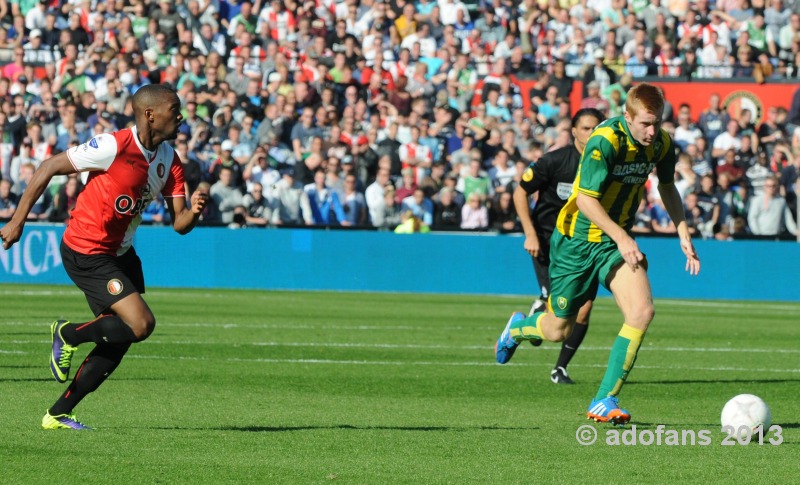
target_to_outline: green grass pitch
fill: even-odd
[[[117,372],[76,410],[79,419],[97,428],[97,432],[41,431],[40,418],[64,388],[49,376],[49,322],[60,317],[84,322],[91,316],[81,293],[70,287],[0,285],[0,385],[3,425],[0,429],[0,483],[333,483],[487,483],[795,483],[800,473],[800,362],[798,304],[656,300],[656,315],[620,402],[631,411],[637,430],[712,430],[709,446],[611,446],[604,442],[608,432],[630,431],[596,423],[599,439],[592,447],[578,444],[575,431],[589,423],[583,414],[602,376],[610,347],[622,321],[612,299],[598,299],[587,339],[569,369],[577,385],[555,386],[547,379],[560,347],[551,343],[535,349],[525,343],[508,366],[495,365],[492,346],[512,310],[527,310],[529,299],[518,297],[152,289],[145,297],[159,320],[152,338],[133,347]],[[718,414],[728,398],[743,392],[760,395],[771,406],[774,423],[783,426],[783,444],[723,446]],[[73,362],[73,373],[91,346],[82,346]]]

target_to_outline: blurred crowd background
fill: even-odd
[[[411,232],[435,230],[519,231],[511,196],[524,169],[548,151],[571,143],[570,115],[582,107],[595,107],[610,117],[622,114],[627,91],[638,81],[669,78],[705,82],[736,80],[755,84],[789,82],[800,75],[800,0],[663,0],[468,0],[372,0],[244,1],[0,0],[0,220],[11,216],[34,171],[47,157],[133,123],[131,95],[148,82],[173,85],[183,102],[185,122],[174,145],[184,165],[189,190],[208,191],[214,201],[203,216],[204,223],[235,228],[266,226],[345,226]],[[797,235],[797,184],[800,162],[800,92],[782,106],[770,106],[760,120],[746,108],[731,117],[715,94],[703,105],[668,104],[663,127],[673,135],[679,152],[676,177],[692,230],[703,239]],[[79,177],[57,177],[29,215],[39,221],[65,221],[82,187]],[[633,230],[639,233],[676,232],[656,191],[657,179],[652,175]],[[142,213],[146,223],[169,222],[162,198],[155,198]]]

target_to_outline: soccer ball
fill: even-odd
[[[740,427],[746,426],[755,431],[761,425],[765,433],[771,424],[771,415],[770,410],[766,403],[759,397],[751,394],[741,394],[734,397],[727,402],[723,408],[721,414],[721,423],[723,427],[729,426],[733,428],[733,435],[739,434]]]

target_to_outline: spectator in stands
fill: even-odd
[[[429,226],[423,222],[410,211],[401,212],[400,219],[400,223],[395,227],[394,232],[398,234],[426,233],[430,232]]]
[[[516,168],[509,158],[509,154],[504,149],[500,149],[495,155],[492,161],[492,167],[488,170],[488,175],[495,193],[501,193],[506,191],[506,187],[512,182],[516,172]]]
[[[454,190],[448,187],[443,187],[439,193],[439,199],[435,207],[433,228],[440,230],[450,230],[459,229],[461,225],[462,208],[454,199]]]
[[[370,222],[374,227],[382,227],[385,205],[385,195],[387,187],[390,185],[390,171],[386,168],[379,168],[376,174],[375,181],[366,188],[365,193],[365,201],[367,208]]]
[[[703,221],[708,227],[701,227],[704,239],[712,236],[714,232],[718,232],[720,228],[721,214],[721,202],[715,189],[715,179],[713,174],[706,174],[701,179],[700,186],[700,190],[696,192],[697,197],[696,204],[702,208],[704,214]]]
[[[587,67],[583,76],[584,89],[583,98],[590,97],[588,87],[592,82],[596,82],[598,87],[598,93],[601,92],[610,85],[616,82],[617,78],[617,74],[604,64],[605,52],[601,49],[596,49],[593,54],[594,64]]]
[[[679,113],[678,118],[678,126],[675,127],[674,141],[681,150],[685,150],[688,145],[696,143],[697,139],[703,136],[702,131],[691,123],[690,117],[690,113]]]
[[[607,115],[610,107],[608,102],[600,96],[600,84],[596,81],[590,81],[586,88],[587,94],[581,102],[580,108],[583,109],[591,108],[596,109],[605,115]]]
[[[163,224],[169,222],[170,217],[164,200],[161,194],[157,194],[156,198],[149,202],[142,211],[142,221],[146,223],[159,224]]]
[[[367,207],[364,195],[357,190],[357,177],[351,173],[345,176],[344,181],[344,187],[342,199],[342,203],[345,216],[345,220],[342,225],[356,226],[357,227],[366,225],[368,220],[368,214]]]
[[[489,227],[488,211],[484,203],[481,195],[477,192],[472,192],[467,197],[467,203],[462,207],[461,222],[461,229],[485,229]]]
[[[656,197],[651,194],[648,197],[650,201],[649,209],[649,213],[651,220],[651,227],[653,232],[663,234],[673,234],[678,231],[666,210],[660,197]]]
[[[516,232],[520,230],[521,226],[517,217],[512,198],[512,192],[508,191],[496,194],[495,199],[492,204],[489,214],[490,225],[493,230],[508,232]]]
[[[784,132],[784,128],[777,123],[778,111],[777,107],[773,106],[767,109],[766,117],[764,121],[758,128],[757,133],[759,144],[767,153],[773,153],[776,143],[786,139],[788,135]]]
[[[483,198],[487,198],[494,194],[491,182],[487,175],[481,168],[482,161],[478,151],[473,150],[471,158],[465,176],[461,177],[457,186],[459,192],[464,194],[465,199],[469,200],[469,196],[476,193]]]
[[[537,119],[541,125],[555,124],[560,111],[560,105],[561,101],[558,97],[558,88],[552,85],[547,88],[544,101],[538,106],[538,115]],[[494,115],[488,111],[488,102],[487,105],[487,113],[490,117]]]
[[[7,179],[0,179],[0,219],[7,219],[11,218],[16,210],[18,199],[17,195],[13,193],[11,181]]]
[[[633,54],[627,61],[625,65],[625,71],[636,78],[654,75],[656,74],[656,66],[650,59],[647,53],[647,47],[642,44],[637,44],[633,50]]]
[[[713,144],[717,136],[723,133],[729,119],[729,115],[721,110],[721,99],[719,94],[713,93],[709,99],[709,105],[701,114],[698,121],[698,126],[704,134],[709,144]]]
[[[402,214],[407,211],[411,211],[413,215],[425,224],[429,226],[433,224],[434,206],[433,202],[425,196],[425,194],[422,188],[419,187],[414,190],[413,195],[407,196],[402,200],[400,209]]]
[[[713,160],[718,160],[724,156],[726,151],[730,149],[737,150],[741,149],[741,142],[740,129],[738,121],[731,118],[727,123],[727,130],[715,137],[711,155]]]
[[[326,180],[326,171],[321,168],[316,170],[313,183],[306,186],[304,190],[307,194],[313,217],[314,224],[330,226],[343,225],[348,225],[338,192],[328,187]]]
[[[791,158],[792,162],[780,172],[780,181],[779,192],[786,200],[788,206],[796,207],[797,194],[795,191],[795,187],[796,183],[800,177],[800,155],[795,155]]]
[[[707,214],[702,207],[698,205],[698,196],[694,193],[688,193],[684,200],[685,218],[690,234],[695,235],[699,234],[704,238],[710,237],[710,233],[706,230],[707,224]]]
[[[657,68],[658,75],[662,77],[671,77],[673,78],[681,76],[682,72],[681,68],[683,63],[680,57],[676,55],[672,44],[665,42],[660,47],[660,53],[654,57]]]
[[[751,232],[755,235],[770,236],[776,236],[785,230],[785,223],[786,201],[778,193],[778,181],[776,177],[770,176],[764,181],[763,188],[763,192],[754,196],[751,200],[749,205],[747,222]]]
[[[263,227],[269,224],[272,219],[273,204],[268,198],[264,196],[264,190],[262,184],[258,182],[254,182],[251,187],[250,191],[243,196],[242,200],[242,204],[245,210],[245,221],[248,226],[252,226]]]
[[[396,196],[394,186],[390,184],[388,184],[385,189],[384,196],[384,203],[382,206],[382,211],[379,215],[378,220],[373,222],[373,224],[376,228],[383,229],[393,229],[401,223],[401,215],[399,205],[396,201]]]
[[[295,181],[295,172],[293,168],[286,168],[281,171],[282,179],[276,183],[273,193],[274,206],[272,216],[272,224],[277,225],[311,225],[314,223],[313,214],[308,196],[300,182]]]
[[[773,173],[769,167],[769,157],[764,151],[759,151],[756,158],[757,163],[748,168],[745,174],[745,179],[749,195],[755,195],[763,192],[763,186],[767,179],[773,175]]]
[[[234,170],[229,166],[220,166],[218,173],[218,181],[211,186],[210,191],[211,200],[216,210],[214,213],[216,217],[212,222],[227,224],[233,223],[236,209],[242,206],[242,193],[234,181]]]

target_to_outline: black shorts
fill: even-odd
[[[97,254],[87,255],[74,251],[62,242],[60,248],[63,264],[68,275],[73,281],[84,293],[91,310],[95,316],[99,316],[108,310],[113,304],[131,294],[136,293],[145,294],[145,287],[141,261],[132,246],[123,256],[115,256],[104,254]]]

